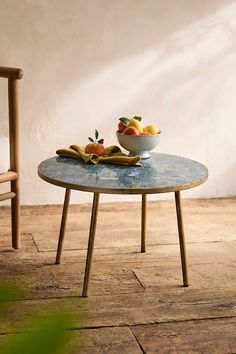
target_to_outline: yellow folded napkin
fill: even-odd
[[[99,156],[93,153],[89,154],[85,153],[85,147],[78,145],[72,145],[68,148],[60,149],[55,152],[62,157],[68,157],[72,158],[81,159],[86,163],[90,163],[97,164],[98,162],[110,164],[115,164],[127,166],[143,166],[140,162],[140,157],[138,156],[130,157],[125,154],[121,150],[118,146],[112,146],[105,148],[105,155]]]

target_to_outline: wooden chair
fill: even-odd
[[[7,173],[0,174],[0,183],[11,182],[11,191],[9,192],[0,194],[0,201],[11,199],[11,214],[12,236],[12,247],[17,250],[20,246],[20,200],[19,196],[20,192],[19,181],[19,112],[18,89],[18,82],[23,76],[23,70],[16,68],[4,67],[0,67],[0,78],[8,78],[8,95],[9,117],[9,130],[10,152],[10,169]]]

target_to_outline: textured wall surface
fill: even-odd
[[[22,204],[61,203],[64,191],[40,180],[37,175],[37,165],[43,160],[54,155],[57,148],[76,143],[86,144],[88,136],[97,128],[107,144],[116,143],[115,133],[118,116],[142,115],[146,123],[157,123],[163,131],[161,142],[156,151],[177,154],[200,161],[209,168],[210,177],[207,183],[195,189],[185,192],[184,196],[205,197],[236,195],[236,164],[235,155],[236,107],[235,103],[236,81],[236,2],[223,0],[159,0],[69,0],[0,0],[0,65],[23,67],[25,75],[21,83],[21,160]],[[7,97],[3,94],[7,84],[0,81],[0,133],[7,133]],[[83,202],[91,200],[91,196],[85,193],[74,192],[73,202]],[[136,197],[103,196],[103,200],[129,200]]]

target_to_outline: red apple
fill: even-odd
[[[125,122],[120,121],[118,125],[118,132],[121,133],[127,128],[127,124],[123,123]]]

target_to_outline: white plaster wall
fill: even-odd
[[[22,67],[26,73],[20,85],[21,93],[21,164],[22,204],[61,203],[64,191],[40,180],[37,175],[37,166],[42,160],[54,155],[57,148],[68,146],[73,143],[85,143],[96,127],[105,139],[106,144],[116,143],[115,133],[118,116],[142,115],[147,123],[157,123],[163,131],[162,140],[156,151],[177,154],[198,160],[208,166],[210,174],[208,183],[183,194],[188,197],[220,197],[236,195],[236,106],[235,102],[236,82],[236,2],[223,0],[71,0],[0,0],[0,65]],[[7,133],[7,99],[4,93],[5,83],[0,81],[0,133]],[[91,200],[91,196],[85,193],[74,192],[72,202],[85,202]],[[138,197],[104,196],[102,200],[130,200]]]

